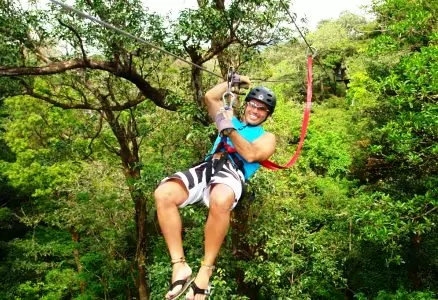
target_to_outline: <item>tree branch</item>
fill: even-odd
[[[95,60],[91,61],[89,66],[81,59],[73,59],[71,60],[61,61],[48,64],[44,66],[36,67],[6,67],[0,68],[0,76],[10,77],[11,76],[19,76],[28,75],[32,76],[43,75],[51,75],[68,71],[70,70],[88,67],[91,69],[103,70],[114,74],[117,70],[114,64],[102,61]]]
[[[438,209],[438,206],[434,206],[434,207],[422,214],[412,218],[410,219],[414,221],[418,219],[426,216],[434,211]]]
[[[202,58],[200,62],[201,64],[211,59],[215,56],[220,53],[230,45],[237,41],[238,40],[234,37],[229,37],[220,43],[216,44],[215,46],[210,48]]]
[[[97,131],[91,139],[89,144],[88,146],[89,152],[86,156],[85,159],[87,159],[91,156],[93,152],[92,145],[95,139],[99,136],[101,131],[103,127],[103,112],[99,111],[100,115],[98,129]]]
[[[74,35],[75,35],[78,40],[80,49],[81,49],[83,61],[86,62],[88,62],[87,56],[84,48],[82,40],[78,32],[71,26],[63,22],[62,20],[58,19],[58,22],[63,26],[67,28],[71,31],[72,31]]]
[[[158,106],[167,110],[176,111],[178,107],[176,104],[170,104],[165,101],[168,91],[165,89],[157,89],[153,87],[139,74],[134,70],[130,70],[119,65],[109,62],[97,60],[89,60],[85,62],[81,59],[74,59],[65,61],[55,62],[39,67],[12,67],[0,68],[0,77],[5,76],[9,77],[16,76],[21,76],[28,75],[32,76],[51,75],[65,72],[70,70],[87,68],[89,69],[106,71],[114,75],[125,79],[136,85],[143,95]],[[112,106],[108,109],[121,110],[132,107],[140,103],[141,102],[127,102],[122,105]],[[71,108],[102,109],[100,108],[95,108],[81,104],[65,107],[64,106],[66,105],[58,102],[51,102],[47,101],[60,107]]]

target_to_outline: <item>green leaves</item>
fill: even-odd
[[[317,31],[309,36],[319,51],[324,67],[347,72],[337,90],[324,86],[334,78],[315,65],[315,97],[307,139],[297,165],[280,173],[261,170],[252,180],[251,190],[256,192],[256,200],[234,214],[239,217],[223,248],[217,263],[214,297],[220,299],[335,299],[356,294],[357,298],[431,297],[432,292],[412,293],[399,287],[436,289],[437,159],[437,92],[436,4],[432,1],[388,0],[374,4],[379,19],[363,30],[364,19],[351,14],[343,14],[338,20],[321,23]],[[37,96],[61,105],[80,104],[94,110],[65,110],[44,104],[28,97],[6,99],[1,122],[1,138],[7,145],[0,167],[2,190],[8,192],[0,210],[0,229],[14,228],[14,239],[0,242],[2,257],[0,290],[7,290],[7,298],[45,299],[76,298],[81,299],[126,297],[128,291],[134,294],[137,261],[133,259],[147,253],[145,263],[152,298],[160,298],[165,292],[171,272],[166,246],[154,222],[153,189],[163,177],[202,159],[210,148],[215,129],[192,120],[205,120],[205,112],[198,102],[190,100],[193,94],[200,95],[203,88],[191,91],[189,69],[156,51],[52,6],[45,10],[22,10],[15,2],[0,6],[0,25],[5,25],[0,44],[0,65],[5,66],[32,66],[83,59],[83,53],[103,70],[77,70],[30,80],[23,77],[22,83],[32,87]],[[274,118],[266,122],[266,128],[277,135],[278,147],[273,160],[286,162],[296,149],[300,130],[305,89],[305,48],[289,38],[279,1],[239,1],[223,2],[200,1],[200,9],[183,11],[174,24],[145,12],[140,1],[81,1],[74,4],[86,12],[176,53],[204,63],[221,53],[225,63],[236,62],[244,73],[260,79],[293,79],[288,83],[272,84],[279,101]],[[206,216],[205,207],[189,207],[182,211],[186,257],[194,269],[203,253],[203,227]],[[16,82],[0,78],[0,99],[24,91]],[[144,228],[148,239],[136,241],[136,228]],[[182,108],[173,113],[159,108],[158,104]],[[344,87],[349,89],[347,97],[325,97],[330,93],[342,94]],[[121,169],[119,157],[123,146],[128,155]],[[162,95],[161,102],[153,100],[147,89]],[[211,86],[216,79],[203,77],[204,86]],[[264,47],[279,40],[285,42],[276,48]],[[147,208],[145,219],[132,220]],[[58,41],[65,47],[53,52]],[[136,212],[132,197],[141,204]],[[129,109],[122,109],[123,104],[136,103]],[[128,179],[123,175],[141,171]],[[24,199],[14,197],[15,193],[25,195]],[[367,49],[368,38],[374,39]]]
[[[409,286],[420,289],[419,281],[426,286],[434,285],[419,274],[431,272],[429,258],[436,259],[436,255],[430,252],[427,259],[421,254],[436,237],[437,214],[435,214],[437,189],[433,186],[437,179],[436,175],[437,169],[435,147],[438,131],[437,105],[433,95],[437,93],[436,67],[437,50],[433,43],[436,9],[437,5],[419,1],[390,0],[374,4],[383,31],[371,42],[368,54],[374,62],[369,61],[366,75],[359,73],[353,76],[348,97],[355,103],[356,116],[360,121],[363,136],[367,138],[367,143],[363,145],[366,151],[362,152],[363,184],[363,188],[357,191],[350,208],[358,242],[368,247],[369,251],[363,250],[363,257],[379,256],[379,263],[385,271],[379,273],[370,269],[371,276],[363,276],[361,280],[371,277],[390,276],[395,270],[406,272],[411,279]],[[363,95],[370,95],[373,101],[367,101]]]
[[[430,3],[426,1],[415,1],[393,0],[389,0],[384,2],[375,4],[373,9],[377,12],[378,19],[382,24],[386,26],[385,36],[389,36],[393,38],[400,47],[413,47],[417,50],[422,47],[428,45],[430,35],[433,32],[436,25],[436,14],[438,10],[438,7],[436,3]]]

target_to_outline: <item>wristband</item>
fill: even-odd
[[[234,128],[227,128],[223,130],[222,130],[221,134],[224,136],[228,136],[230,135],[232,131],[237,130]]]

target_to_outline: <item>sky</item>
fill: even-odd
[[[360,8],[362,5],[371,5],[371,0],[292,0],[293,5],[291,11],[291,12],[296,13],[298,18],[299,19],[307,17],[308,21],[308,29],[312,30],[315,29],[319,21],[327,19],[335,19],[339,17],[340,13],[347,10],[353,13],[364,15],[366,15],[365,11]],[[142,0],[150,10],[164,15],[168,13],[176,14],[180,10],[184,8],[197,8],[197,0]]]
[[[370,5],[373,0],[283,0],[286,2],[292,2],[292,7],[291,12],[296,13],[298,21],[302,18],[307,17],[307,28],[311,31],[315,29],[319,21],[329,19],[334,19],[338,18],[341,12],[346,11],[366,16],[366,11],[360,7],[363,6]],[[197,8],[197,0],[142,0],[144,6],[149,8],[151,12],[156,12],[162,15],[166,15],[170,13],[176,17],[178,12],[182,9],[187,8]],[[46,5],[50,0],[40,0],[36,1],[42,5]],[[67,0],[68,5],[72,5],[73,0]],[[21,0],[25,3],[31,0]]]

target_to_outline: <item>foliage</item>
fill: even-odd
[[[333,94],[343,96],[345,95],[345,89],[351,75],[348,71],[347,62],[351,57],[355,57],[361,50],[364,46],[363,38],[363,34],[360,33],[362,28],[366,23],[365,18],[348,12],[343,12],[337,20],[329,21],[324,21],[319,24],[317,30],[309,34],[308,38],[317,55],[316,60],[322,69],[316,67],[314,77],[316,82],[318,82],[320,87],[315,90],[325,96],[327,88]],[[344,82],[339,85],[338,83]]]
[[[152,192],[163,177],[201,160],[210,148],[216,128],[192,120],[203,120],[206,110],[190,97],[200,92],[192,90],[193,71],[158,52],[70,14],[61,13],[55,6],[25,10],[18,4],[2,1],[0,12],[0,71],[23,64],[28,67],[87,58],[94,63],[105,61],[118,68],[113,73],[103,69],[82,69],[35,77],[0,77],[0,148],[0,191],[2,195],[0,206],[0,299],[136,299],[141,264],[144,269],[150,299],[159,299],[165,294],[171,272],[166,246],[156,221]],[[293,168],[278,172],[260,170],[249,183],[249,194],[233,213],[233,226],[218,257],[212,299],[435,299],[437,294],[437,145],[437,67],[436,4],[432,1],[385,0],[373,3],[376,20],[368,23],[359,16],[344,12],[337,20],[323,22],[308,37],[321,55],[315,63],[314,101],[306,140],[299,159]],[[305,46],[293,40],[283,40],[289,32],[283,30],[284,12],[278,12],[279,1],[232,1],[220,8],[221,1],[199,1],[200,9],[183,11],[177,20],[169,22],[144,10],[140,1],[75,1],[78,7],[167,49],[195,60],[211,59],[216,46],[227,46],[217,53],[218,64],[224,58],[254,79],[287,79],[291,81],[267,84],[278,96],[277,112],[263,125],[277,136],[277,151],[271,159],[281,164],[288,161],[296,149],[299,138],[305,94]],[[184,246],[187,260],[196,273],[203,252],[203,231],[207,210],[204,206],[192,206],[181,211],[184,222]],[[201,88],[214,84],[215,78],[203,75]],[[342,83],[332,86],[339,70],[343,71]],[[10,96],[28,92],[30,87],[38,96]],[[146,231],[144,245],[138,234],[139,227]],[[128,150],[127,160],[120,159],[122,149]],[[56,48],[58,40],[67,45],[65,49]],[[210,60],[208,67],[214,68],[216,63]],[[130,76],[136,72],[135,84]],[[266,46],[281,40],[281,44]]]
[[[87,138],[81,135],[82,126],[78,118],[85,118],[80,112],[62,110],[28,99],[25,104],[20,97],[7,99],[5,108],[11,112],[11,121],[4,123],[6,131],[4,137],[18,158],[11,162],[3,162],[4,169],[3,173],[17,190],[32,195],[33,203],[23,203],[20,210],[11,214],[31,230],[26,236],[9,242],[4,248],[6,254],[4,273],[11,270],[6,277],[14,278],[12,282],[21,283],[15,288],[11,288],[9,296],[28,298],[60,298],[81,293],[92,295],[118,294],[113,291],[132,283],[118,278],[117,272],[128,273],[129,265],[125,256],[119,257],[119,254],[129,250],[128,241],[130,236],[127,232],[131,225],[132,213],[131,203],[120,185],[121,177],[115,178],[116,172],[102,163],[86,165],[84,161]],[[73,242],[76,236],[82,242],[78,244]],[[83,285],[84,279],[87,283],[86,288],[79,288]],[[96,238],[101,241],[97,244],[93,242]]]
[[[397,290],[400,286],[415,290],[423,288],[432,290],[436,283],[436,277],[432,274],[436,264],[436,251],[428,252],[430,246],[436,242],[437,205],[436,198],[437,167],[436,144],[437,131],[436,112],[437,107],[435,96],[438,90],[436,78],[437,66],[437,53],[435,34],[436,23],[434,19],[437,9],[436,4],[398,0],[375,3],[374,9],[377,13],[377,19],[386,29],[370,43],[367,74],[357,73],[352,85],[352,92],[349,96],[356,106],[356,117],[360,122],[364,138],[356,172],[365,185],[357,192],[356,204],[352,206],[353,217],[357,225],[357,237],[360,243],[371,244],[369,256],[379,254],[380,260],[379,265],[386,270],[386,276],[405,282],[394,271],[405,274],[411,280],[403,285],[389,284],[384,289]],[[391,298],[390,293],[376,292],[380,287],[372,286],[372,293],[377,294],[384,299]],[[404,297],[402,291],[393,298]],[[373,277],[377,275],[375,271],[369,270]],[[407,15],[400,12],[409,11]]]

